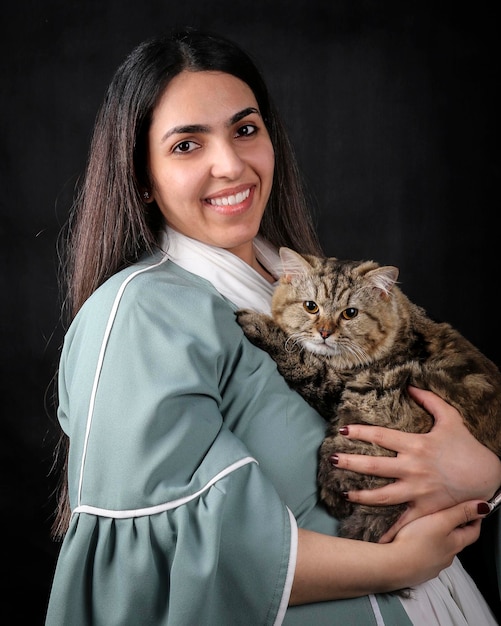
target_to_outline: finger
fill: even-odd
[[[435,399],[437,399],[442,402],[444,402],[437,395],[430,391],[416,387],[410,384],[407,389],[409,394],[414,400],[418,404],[431,414],[433,414],[433,408]]]
[[[466,525],[460,526],[454,529],[452,533],[455,537],[459,545],[456,549],[456,553],[461,552],[466,547],[476,542],[480,536],[481,526],[481,520],[477,519]]]
[[[410,446],[410,437],[414,436],[413,434],[400,431],[394,429],[376,426],[356,424],[351,424],[339,431],[341,435],[345,436],[349,439],[354,439],[368,442],[376,444],[382,447],[395,452],[400,452],[407,451]]]
[[[483,519],[490,512],[490,508],[487,502],[483,501],[473,500],[454,505],[445,511],[450,513],[454,521],[457,521],[457,527],[467,525],[477,520]]]
[[[474,537],[473,541],[478,538],[477,531],[479,531],[481,520],[488,514],[489,508],[486,502],[472,501],[470,502],[462,503],[432,514],[425,514],[410,503],[407,509],[387,532],[380,538],[379,543],[387,543],[391,542],[402,528],[411,522],[423,516],[436,515],[438,520],[440,515],[446,524],[450,524],[448,517],[452,518],[452,533],[456,529],[467,528],[473,525],[473,532],[468,531],[461,535],[466,542],[464,546],[472,542],[470,538]],[[447,511],[446,515],[443,511]]]
[[[381,536],[379,543],[390,543],[394,538],[399,531],[408,523],[421,516],[420,515],[419,511],[409,503],[408,507],[388,531]]]
[[[469,502],[461,503],[450,508],[445,511],[446,515],[450,513],[454,526],[451,533],[460,544],[458,550],[459,551],[477,540],[480,534],[481,522],[489,510],[488,506],[486,502],[470,501]]]
[[[484,501],[475,500],[461,503],[440,511],[422,516],[418,516],[417,522],[408,518],[402,526],[401,519],[381,538],[380,543],[386,543],[392,535],[395,536],[394,532],[396,528],[400,526],[399,530],[413,521],[417,523],[426,522],[429,527],[429,524],[445,537],[449,537],[457,543],[454,549],[455,553],[460,552],[463,548],[477,540],[480,533],[482,519],[487,515],[490,510],[488,504]]]
[[[396,457],[360,455],[348,453],[335,453],[336,461],[334,467],[337,469],[349,470],[357,473],[395,479],[400,477],[399,464]]]
[[[451,412],[452,406],[439,396],[433,392],[428,390],[424,390],[413,386],[408,386],[408,393],[414,400],[418,404],[427,412],[434,417],[435,421],[440,421],[445,416],[451,416],[457,412],[453,409]]]
[[[400,481],[396,481],[384,486],[371,489],[364,489],[346,492],[346,499],[353,503],[358,504],[372,506],[384,506],[402,504],[408,502],[408,493],[404,484]]]
[[[436,508],[427,508],[423,509],[423,507],[417,506],[412,501],[407,503],[407,508],[388,531],[380,537],[380,543],[386,543],[391,542],[397,533],[405,526],[409,523],[421,517],[432,514],[442,509]]]

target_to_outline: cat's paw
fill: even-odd
[[[266,331],[267,324],[266,323],[266,317],[264,315],[248,309],[241,309],[236,312],[237,321],[247,337],[255,343],[259,343]]]

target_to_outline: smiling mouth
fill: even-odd
[[[229,195],[227,196],[208,199],[207,202],[214,206],[219,206],[217,207],[226,206],[231,206],[239,204],[245,201],[249,197],[250,193],[250,188],[236,194]]]

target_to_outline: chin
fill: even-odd
[[[324,343],[315,343],[311,341],[304,341],[303,345],[306,350],[315,354],[323,356],[333,356],[337,353],[335,350]]]

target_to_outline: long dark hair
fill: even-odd
[[[65,260],[62,277],[65,292],[63,309],[68,323],[76,315],[84,302],[107,278],[136,261],[145,252],[155,249],[163,218],[155,203],[147,204],[143,198],[143,191],[151,187],[147,167],[147,139],[153,111],[170,81],[182,71],[220,71],[233,75],[246,83],[254,94],[271,139],[275,154],[274,179],[270,196],[260,227],[261,234],[276,246],[288,246],[301,252],[313,254],[320,253],[320,246],[306,202],[295,157],[286,132],[259,71],[247,53],[226,38],[192,29],[187,29],[168,36],[152,39],[137,46],[116,71],[97,116],[85,174],[71,213],[62,254]],[[64,534],[69,521],[69,509],[65,476],[68,442],[64,434],[58,454],[64,465],[57,513],[53,527],[54,537]]]

